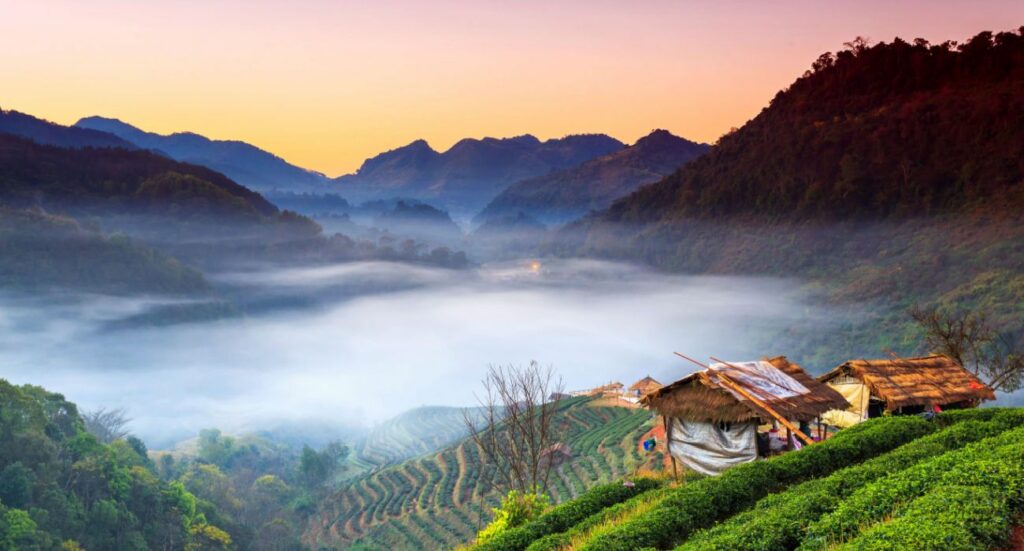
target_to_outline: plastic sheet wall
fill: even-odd
[[[756,424],[749,422],[725,424],[671,418],[669,423],[668,440],[670,453],[684,466],[694,471],[708,475],[717,475],[729,467],[757,459],[756,438]]]

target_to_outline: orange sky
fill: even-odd
[[[147,130],[166,133],[188,129],[214,138],[246,140],[300,165],[334,175],[355,170],[364,158],[422,137],[442,151],[462,137],[503,136],[531,133],[543,139],[581,132],[606,132],[628,143],[658,127],[697,140],[710,141],[753,116],[821,54],[860,34],[875,40],[923,37],[936,41],[965,38],[981,30],[1008,30],[1024,24],[1024,1],[859,1],[855,2],[588,0],[288,0],[0,0],[0,108],[20,110],[68,125],[87,114],[117,117]]]

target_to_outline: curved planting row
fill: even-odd
[[[662,502],[646,513],[633,517],[615,528],[585,543],[582,549],[605,550],[632,550],[643,547],[668,548],[684,540],[695,531],[747,508],[769,493],[781,490],[792,484],[815,478],[886,452],[934,430],[935,425],[917,417],[892,417],[870,420],[842,432],[824,442],[765,461],[759,461],[736,466],[717,477],[701,479],[673,490]]]
[[[319,538],[326,544],[347,544],[357,541],[373,545],[408,547],[410,536],[427,538],[425,545],[436,548],[443,539],[449,547],[468,540],[492,517],[491,509],[500,501],[494,482],[482,480],[480,451],[471,440],[465,439],[457,445],[448,447],[433,455],[408,460],[384,468],[354,480],[323,504],[323,511],[334,511],[333,522],[326,523]],[[638,431],[650,421],[650,415],[642,411],[610,407],[591,407],[587,399],[561,400],[557,406],[558,415],[567,421],[565,441],[573,449],[574,459],[558,468],[549,481],[549,490],[556,502],[563,502],[575,495],[581,495],[601,480],[609,480],[628,472],[623,457],[629,457],[624,447],[635,448]]]
[[[959,465],[945,474],[925,495],[913,501],[904,509],[896,513],[895,518],[866,530],[839,549],[850,550],[913,549],[921,551],[944,551],[999,548],[1007,545],[1012,521],[1024,511],[1024,441],[991,450],[980,451],[975,458]]]
[[[608,530],[624,517],[647,510],[666,496],[669,488],[658,488],[637,495],[627,500],[603,509],[579,522],[567,531],[547,535],[536,540],[527,547],[527,551],[557,551],[570,548],[574,543],[584,541],[599,532]]]
[[[800,546],[802,550],[826,549],[857,537],[865,528],[881,521],[900,510],[914,500],[937,487],[941,487],[949,473],[958,473],[972,465],[977,465],[1018,452],[1024,442],[1024,427],[1020,427],[920,463],[900,472],[884,477],[860,489],[841,502],[834,511],[823,516],[808,527],[807,534]]]
[[[906,444],[892,451],[860,464],[840,470],[827,477],[806,482],[762,499],[754,508],[739,514],[712,528],[697,533],[676,550],[719,550],[740,549],[759,550],[794,549],[804,539],[807,526],[823,515],[835,509],[842,499],[867,484],[887,475],[904,470],[922,461],[962,447],[966,444],[999,434],[1023,421],[1021,414],[1007,414],[988,422],[970,421],[954,425]]]

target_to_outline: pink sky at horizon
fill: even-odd
[[[1024,1],[961,1],[760,2],[563,0],[459,1],[380,0],[373,2],[310,0],[186,0],[159,2],[140,0],[0,0],[0,47],[2,51],[0,105],[69,125],[89,114],[114,117],[153,132],[193,131],[212,138],[245,140],[304,167],[335,175],[354,171],[365,158],[421,138],[442,151],[463,137],[504,137],[529,133],[544,139],[575,133],[604,132],[629,143],[659,127],[693,140],[710,142],[756,115],[776,93],[800,75],[820,53],[837,49],[859,34],[876,41],[893,39],[963,40],[982,30],[1002,31],[1024,26]]]

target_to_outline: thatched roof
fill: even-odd
[[[633,391],[637,391],[642,396],[661,388],[663,385],[659,382],[648,375],[631,385],[628,390]]]
[[[599,386],[591,389],[591,393],[612,392],[620,392],[624,389],[624,385],[620,382],[611,382],[604,385]]]
[[[664,416],[711,422],[736,422],[757,419],[766,422],[774,417],[751,401],[727,389],[716,379],[714,370],[701,370],[651,393],[641,399],[642,403]],[[781,356],[765,360],[772,367],[788,376],[806,391],[784,398],[767,398],[754,387],[749,390],[774,410],[789,420],[809,421],[832,409],[846,409],[850,405],[839,393],[814,379],[799,366]],[[732,381],[747,388],[737,377],[729,377]]]
[[[994,391],[949,357],[936,355],[926,357],[867,360],[861,359],[848,361],[819,377],[819,381],[826,383],[842,376],[853,377],[863,382],[869,389],[872,397],[884,400],[889,411],[908,406],[944,405],[995,399]]]

